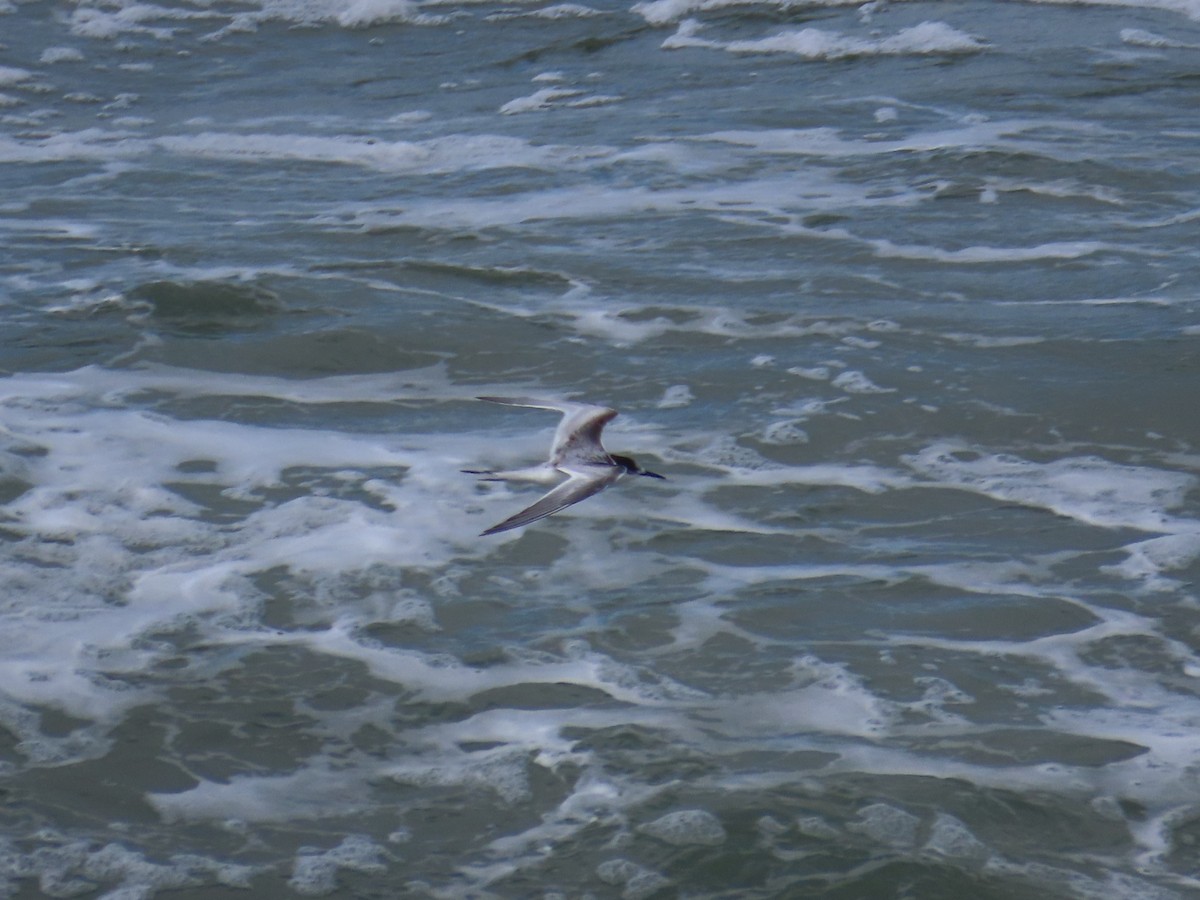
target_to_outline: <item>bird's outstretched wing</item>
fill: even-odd
[[[620,475],[620,470],[609,467],[597,467],[593,472],[586,469],[567,470],[569,477],[538,500],[534,504],[481,533],[485,536],[528,525],[596,494],[614,483]]]
[[[590,404],[542,400],[533,398],[482,396],[477,399],[506,405],[550,410],[560,412],[563,416],[557,428],[549,456],[550,463],[555,466],[584,465],[595,462],[611,465],[613,461],[601,444],[601,433],[605,425],[618,415],[616,409]]]
[[[475,399],[505,405],[541,409],[562,412],[566,412],[569,407],[585,405],[568,402],[563,402],[524,397],[479,396]]]

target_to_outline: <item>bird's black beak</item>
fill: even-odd
[[[645,470],[641,470],[636,473],[642,476],[650,477],[661,480],[667,480],[665,476]]]

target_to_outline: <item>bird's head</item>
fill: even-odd
[[[630,474],[650,477],[662,480],[666,480],[664,476],[641,468],[632,457],[620,455],[610,454],[613,461],[623,468],[626,474]]]

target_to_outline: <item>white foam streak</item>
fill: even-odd
[[[175,6],[162,6],[136,0],[119,1],[97,6],[82,6],[71,13],[69,21],[71,31],[80,37],[113,40],[125,35],[145,34],[166,42],[175,38],[183,25],[203,22],[221,25],[205,37],[209,40],[218,40],[231,33],[250,32],[267,22],[282,22],[308,26],[328,24],[349,28],[363,28],[387,23],[440,24],[446,17],[426,15],[420,12],[421,4],[412,0],[281,0],[262,0],[249,4],[250,9],[231,12],[214,8],[209,3],[197,3],[198,10]]]
[[[72,33],[82,37],[97,39],[114,39],[123,34],[146,34],[165,41],[173,37],[177,29],[173,27],[144,23],[163,21],[183,21],[207,18],[205,13],[138,2],[134,2],[119,3],[107,8],[82,6],[71,12],[69,20]]]
[[[946,127],[920,131],[900,138],[845,138],[838,130],[828,127],[794,129],[780,128],[745,130],[723,130],[696,136],[693,140],[722,142],[752,148],[764,153],[809,155],[832,158],[885,155],[897,153],[919,153],[940,150],[972,150],[1002,148],[1067,160],[1076,159],[1072,142],[1047,139],[1048,125],[1066,138],[1074,134],[1086,134],[1094,137],[1103,135],[1104,127],[1083,121],[1065,120],[1049,123],[1043,119],[980,119],[967,117],[960,122]],[[1052,194],[1065,190],[1061,184],[1053,183],[1041,189]]]
[[[98,366],[88,366],[62,374],[17,374],[0,380],[0,403],[33,400],[48,404],[80,402],[116,407],[145,392],[161,392],[176,397],[251,397],[270,398],[303,404],[414,401],[464,399],[466,392],[449,384],[442,365],[382,374],[361,374],[303,379],[223,373],[151,364],[134,369],[111,369]]]
[[[583,94],[582,90],[567,88],[542,88],[530,95],[509,101],[500,107],[499,112],[505,115],[548,109],[562,101],[579,97]]]
[[[256,161],[289,160],[359,166],[380,171],[419,174],[440,174],[508,167],[557,169],[574,167],[613,152],[606,148],[537,146],[524,139],[497,135],[455,135],[420,141],[393,141],[345,136],[330,137],[290,134],[236,134],[212,132],[193,135],[168,136],[155,140],[156,145],[179,155],[233,160]]]
[[[986,265],[1080,258],[1102,253],[1127,255],[1131,254],[1154,253],[1134,246],[1101,241],[1058,241],[1023,247],[976,245],[953,249],[917,244],[900,244],[888,238],[863,238],[843,228],[814,228],[799,223],[789,216],[789,221],[782,223],[755,214],[721,214],[716,217],[728,223],[748,227],[765,228],[814,240],[840,242],[867,248],[878,257],[925,261],[949,265]],[[912,203],[912,198],[897,198],[896,203]]]
[[[247,646],[302,646],[324,655],[354,660],[365,664],[374,676],[398,684],[430,701],[462,700],[489,689],[514,685],[551,684],[575,684],[603,690],[615,699],[650,709],[658,708],[660,717],[677,704],[706,698],[706,694],[661,675],[620,663],[603,654],[586,649],[568,646],[564,656],[522,658],[481,668],[461,664],[454,658],[381,645],[360,635],[360,619],[345,615],[323,630],[303,632],[284,632],[237,628],[213,629],[210,643],[232,647]],[[488,734],[496,735],[497,724]]]
[[[880,738],[886,733],[891,717],[886,705],[854,677],[836,667],[825,666],[831,670],[817,683],[787,691],[776,691],[763,695],[741,695],[727,704],[710,711],[710,715],[719,716],[719,725],[729,737],[746,738],[756,736],[769,743],[784,742],[797,733],[816,733],[864,738]]]
[[[505,835],[490,842],[485,850],[486,861],[464,867],[464,873],[476,888],[482,888],[514,872],[543,861],[549,849],[564,844],[584,830],[595,825],[621,826],[626,821],[629,809],[641,806],[669,788],[669,782],[662,785],[642,785],[608,779],[597,772],[585,771],[572,790],[555,809],[543,815],[539,823],[516,834]]]
[[[731,468],[727,470],[730,479],[739,484],[762,486],[801,485],[831,485],[848,487],[868,493],[879,493],[886,490],[904,488],[913,485],[912,479],[906,475],[877,466],[859,465],[816,464],[807,466],[794,466],[748,470]]]
[[[20,68],[8,66],[0,66],[0,86],[10,86],[18,84],[27,80],[32,77],[32,73],[26,70]]]
[[[973,53],[984,49],[984,45],[976,38],[940,22],[925,22],[903,29],[891,36],[877,39],[853,37],[812,27],[796,30],[786,30],[758,40],[735,40],[715,45],[734,53],[788,53],[812,60],[832,60],[860,56],[950,54]]]
[[[1158,49],[1197,49],[1198,45],[1180,41],[1140,29],[1126,28],[1120,31],[1121,40],[1127,44]]]
[[[717,182],[705,187],[651,189],[643,186],[624,188],[584,183],[574,187],[511,194],[500,200],[467,197],[414,201],[399,212],[372,207],[349,206],[339,211],[367,227],[392,227],[399,224],[439,230],[535,227],[539,223],[578,220],[623,219],[635,215],[662,216],[709,211],[723,218],[730,208],[757,210],[777,214],[780,209],[819,210],[861,205],[912,205],[919,198],[905,192],[889,198],[872,197],[863,186],[844,184],[813,169],[802,182],[792,178],[769,178],[732,184]],[[339,225],[345,228],[345,220],[338,218]]]
[[[744,6],[760,6],[763,0],[649,0],[649,2],[639,2],[632,7],[632,11],[641,16],[651,25],[664,25],[678,21],[685,16],[694,12],[715,11]],[[820,0],[811,4],[821,6],[860,5],[861,0]],[[788,7],[795,5],[785,0],[783,6]]]
[[[346,135],[332,136],[280,133],[204,132],[147,138],[130,131],[92,128],[27,139],[0,137],[0,163],[42,163],[67,160],[122,161],[140,159],[162,151],[186,157],[258,163],[286,161],[353,166],[384,172],[423,175],[505,168],[569,169],[585,167],[616,152],[605,147],[538,145],[522,138],[484,134],[461,134],[416,141],[394,140]]]
[[[1128,557],[1124,562],[1103,569],[1128,579],[1142,581],[1146,589],[1160,591],[1178,589],[1180,581],[1164,573],[1184,569],[1200,558],[1200,532],[1168,535],[1130,544],[1123,548]]]
[[[317,817],[335,812],[346,814],[368,804],[369,794],[364,781],[347,779],[344,773],[323,764],[304,767],[288,775],[272,776],[234,776],[226,783],[203,781],[195,787],[176,793],[151,794],[148,799],[168,822],[184,819],[207,819],[249,822],[274,822]]]
[[[1074,259],[1106,251],[1113,252],[1129,252],[1127,246],[1097,241],[1075,241],[1053,242],[1026,247],[1003,247],[973,246],[952,250],[948,250],[922,245],[897,244],[889,240],[883,239],[866,242],[874,247],[877,256],[961,264],[981,264],[1062,259]]]
[[[961,445],[943,443],[905,457],[905,462],[915,471],[939,484],[965,489],[1001,500],[1046,509],[1086,524],[1112,528],[1125,527],[1144,531],[1194,533],[1200,531],[1199,522],[1171,517],[1165,510],[1181,505],[1187,492],[1197,484],[1197,478],[1191,474],[1111,463],[1095,457],[1063,458],[1040,464],[1009,455],[984,454]]]
[[[339,25],[358,28],[389,22],[415,22],[420,20],[418,3],[411,0],[352,0],[348,3],[332,3],[329,9]]]
[[[965,54],[982,51],[986,46],[978,39],[941,22],[925,22],[903,29],[888,37],[858,37],[814,27],[784,30],[763,38],[722,41],[702,37],[703,26],[693,18],[680,23],[677,32],[662,43],[664,49],[704,48],[717,49],[737,54],[788,54],[815,61],[869,56]]]
[[[1058,5],[1081,6],[1102,6],[1128,8],[1135,10],[1156,9],[1178,13],[1190,19],[1200,21],[1200,0],[1031,0],[1031,2]]]
[[[1200,705],[1165,686],[1156,674],[1123,667],[1119,668],[1088,662],[1088,653],[1112,639],[1158,637],[1154,622],[1141,615],[1091,605],[1095,623],[1076,630],[1019,641],[997,640],[959,640],[931,637],[891,637],[885,642],[891,646],[904,646],[1034,660],[1045,665],[1072,684],[1104,698],[1104,702],[1081,709],[1054,708],[1040,714],[1043,722],[1061,731],[1097,739],[1118,740],[1155,749],[1155,753],[1164,753],[1175,745],[1176,729],[1193,730],[1200,722]],[[1192,658],[1188,648],[1176,642],[1161,642],[1166,655],[1183,664]],[[1170,798],[1142,792],[1156,803],[1166,803]],[[1188,749],[1200,762],[1200,750]],[[1161,728],[1163,716],[1170,721],[1169,727]]]

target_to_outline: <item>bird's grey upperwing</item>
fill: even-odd
[[[595,463],[611,465],[613,461],[601,444],[601,433],[605,425],[618,415],[616,409],[590,404],[542,400],[534,398],[483,396],[477,399],[508,405],[557,411],[564,415],[557,428],[548,459],[552,465],[564,467],[568,465]]]
[[[604,426],[619,414],[615,409],[595,405],[577,404],[569,411],[565,412],[557,430],[550,455],[550,463],[564,469],[571,465],[599,464],[612,467],[613,461],[601,443],[601,434]]]
[[[485,536],[528,525],[598,493],[614,483],[621,474],[621,470],[613,467],[583,467],[567,470],[568,478],[527,508],[481,533]]]

